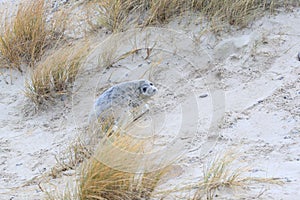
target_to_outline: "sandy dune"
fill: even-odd
[[[69,98],[60,100],[53,106],[44,111],[35,112],[23,93],[25,80],[28,75],[8,70],[1,70],[0,83],[0,146],[0,199],[42,199],[44,194],[37,185],[36,178],[42,176],[50,170],[56,163],[55,157],[66,148],[87,124],[87,118],[94,100],[104,89],[118,82],[142,78],[148,78],[158,86],[160,92],[149,103],[151,110],[149,117],[131,127],[134,134],[146,136],[155,147],[155,151],[158,155],[167,157],[166,163],[175,163],[179,168],[176,178],[168,181],[165,185],[175,185],[188,180],[201,178],[203,164],[212,159],[215,154],[233,150],[239,155],[241,163],[249,164],[253,170],[248,175],[258,177],[277,177],[285,181],[282,186],[263,184],[257,184],[246,190],[218,191],[218,199],[297,199],[300,195],[300,62],[297,58],[300,42],[300,9],[288,13],[282,12],[274,16],[267,16],[253,23],[247,28],[226,33],[218,37],[211,33],[202,34],[201,26],[196,25],[197,16],[176,20],[162,28],[150,28],[143,30],[130,30],[114,36],[100,36],[94,40],[94,49],[88,57],[74,86],[74,94]],[[141,49],[138,53],[116,63],[111,68],[103,70],[99,65],[100,55],[104,52],[111,54],[111,49],[116,49],[116,56],[135,48]],[[146,59],[148,47],[153,47],[150,57]],[[64,176],[56,182],[63,182]],[[187,19],[190,23],[186,24]]]

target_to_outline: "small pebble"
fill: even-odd
[[[279,76],[281,77],[277,78],[277,80],[283,80],[285,78],[283,76]]]
[[[285,177],[286,182],[292,182],[292,180],[291,180],[287,177]]]
[[[61,101],[65,101],[67,97],[67,95],[62,95],[61,97]]]
[[[208,94],[202,94],[198,97],[203,98],[204,98],[208,96]]]
[[[297,58],[298,56],[298,61],[300,61],[300,53],[299,51]]]
[[[68,176],[72,176],[76,173],[75,172],[74,170],[70,170],[63,172],[63,175]]]

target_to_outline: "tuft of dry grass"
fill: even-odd
[[[150,199],[153,192],[158,185],[163,176],[167,173],[168,169],[166,168],[147,173],[143,171],[143,163],[139,156],[133,156],[144,152],[143,151],[144,142],[137,141],[132,138],[121,133],[115,133],[105,141],[99,144],[99,148],[95,151],[95,155],[83,165],[81,171],[78,192],[79,190],[80,199],[86,199],[90,200],[95,199],[108,199],[115,200],[113,199],[131,200]],[[120,153],[120,151],[126,151],[127,153]]]
[[[94,154],[102,140],[105,139],[114,146],[118,148],[132,150],[136,151],[138,150],[142,151],[142,141],[137,141],[133,138],[125,134],[121,134],[122,130],[119,128],[116,130],[114,130],[113,119],[109,118],[104,122],[95,122],[87,127],[75,140],[71,142],[67,149],[63,151],[56,156],[56,164],[51,170],[50,175],[54,178],[60,176],[62,172],[69,170],[73,170],[86,160],[90,158]],[[111,148],[113,146],[106,145],[105,143],[100,147],[102,147],[101,151],[108,151],[112,154],[115,154]],[[98,152],[98,156],[103,154],[99,153]],[[102,149],[105,148],[105,150]]]
[[[171,0],[173,1],[165,0],[150,0],[148,6],[144,7],[150,10],[149,11],[148,18],[145,20],[144,25],[159,24],[161,24],[169,21],[172,17],[177,16],[187,11],[192,9],[192,6],[191,1],[177,0]]]
[[[80,68],[82,62],[88,52],[88,43],[81,43],[76,45],[65,47],[59,49],[42,61],[39,64],[34,70],[29,80],[26,81],[25,86],[25,95],[38,107],[44,103],[53,100],[57,97],[68,94],[70,87],[75,80]]]
[[[83,162],[87,159],[91,157],[93,151],[91,147],[92,146],[90,146],[85,145],[79,138],[71,144],[68,148],[57,156],[56,157],[56,164],[51,170],[50,175],[52,178],[56,178],[60,176],[62,172],[69,170],[74,170]]]
[[[195,0],[191,1],[179,0],[151,0],[147,1],[143,0],[103,0],[105,1],[94,0],[89,4],[93,14],[96,13],[98,17],[88,22],[92,30],[103,27],[112,32],[116,32],[123,31],[128,23],[132,22],[137,25],[144,26],[155,24],[162,24],[168,22],[175,16],[181,15],[188,11],[198,12],[203,15],[210,22],[213,27],[217,26],[224,26],[224,22],[234,25],[242,27],[246,25],[256,17],[260,15],[263,11],[268,10],[273,11],[275,7],[282,4],[273,1],[265,0],[261,1],[257,0],[230,0],[226,1],[212,0]]]
[[[143,163],[139,156],[133,156],[144,152],[143,151],[143,142],[131,139],[131,137],[125,136],[120,133],[114,133],[111,137],[98,139],[98,144],[95,143],[97,147],[95,148],[88,146],[84,146],[88,148],[94,149],[93,153],[88,155],[77,169],[78,169],[77,174],[78,179],[74,186],[70,187],[73,189],[66,190],[60,195],[55,191],[46,192],[48,199],[65,199],[92,200],[101,199],[120,200],[135,200],[150,199],[165,174],[168,173],[168,168],[163,168],[155,171],[147,172],[143,171]],[[119,150],[128,152],[124,154],[119,152]],[[81,146],[79,150],[80,152],[83,148]],[[82,161],[82,157],[80,155],[80,162]],[[74,152],[74,147],[70,149]],[[91,145],[90,143],[84,145]],[[119,165],[122,168],[118,168]]]
[[[204,169],[203,180],[199,181],[197,187],[198,188],[192,199],[192,200],[196,200],[204,198],[205,199],[213,199],[217,190],[223,188],[232,188],[237,187],[244,188],[249,185],[255,183],[281,184],[283,183],[276,178],[272,178],[250,177],[246,175],[250,170],[249,166],[236,167],[237,165],[237,158],[235,154],[230,152],[228,152],[221,156],[217,156],[212,162],[207,165],[206,169]]]
[[[177,196],[173,199],[179,199],[200,200],[204,199],[211,200],[216,196],[216,192],[226,188],[227,189],[248,189],[254,186],[260,184],[264,184],[281,185],[284,183],[279,178],[257,177],[248,176],[252,168],[249,166],[242,166],[238,161],[236,153],[230,152],[223,153],[217,156],[203,168],[203,175],[201,179],[195,183],[187,183],[168,189],[156,192],[158,196]],[[244,190],[236,190],[240,192]]]
[[[240,0],[242,1],[236,0],[223,1],[213,0],[210,1],[208,0],[193,1],[193,9],[199,11],[204,14],[207,18],[213,25],[220,24],[219,26],[222,26],[222,22],[226,22],[231,25],[235,25],[241,27],[246,26],[249,22],[253,21],[255,17],[261,15],[264,10],[268,10],[272,11],[274,7],[274,1],[262,0],[264,1],[252,0]]]
[[[47,15],[46,17],[45,0],[31,0],[23,3],[19,5],[16,15],[9,18],[7,15],[7,19],[4,24],[3,31],[0,36],[0,51],[2,56],[10,67],[17,69],[22,72],[21,65],[23,62],[30,66],[34,66],[44,53],[47,47],[54,41],[60,40],[64,33],[64,20],[62,15],[60,19],[53,19],[52,23],[49,26],[46,22]]]
[[[88,21],[91,30],[95,30],[99,28],[104,28],[113,33],[123,31],[128,22],[129,13],[138,8],[140,3],[139,0],[104,0],[98,1],[96,0],[89,4],[88,7],[89,13],[93,13],[93,15],[96,13],[97,18],[92,19]]]
[[[146,171],[150,164],[155,164],[155,160],[148,161],[147,156],[144,151],[147,145],[143,139],[136,138],[119,127],[115,130],[109,121],[105,123],[101,123],[101,127],[95,132],[93,131],[88,133],[89,137],[95,140],[87,143],[97,146],[92,157],[83,164],[80,171],[78,187],[78,193],[79,199],[95,200],[98,199],[108,199],[115,200],[119,199],[126,200],[134,200],[151,199],[162,178],[169,172],[169,166],[152,171]],[[99,139],[99,134],[103,136]]]
[[[173,1],[164,0],[160,1],[156,0],[144,1],[146,0],[104,0],[102,1],[96,0],[90,3],[88,7],[90,11],[87,13],[97,13],[95,18],[90,18],[88,15],[89,20],[88,23],[92,31],[96,30],[99,28],[104,28],[109,31],[114,33],[122,31],[128,29],[128,24],[139,25],[145,26],[157,22],[164,22],[167,18],[169,19],[174,13],[178,13],[178,9],[184,4],[182,0],[171,0]]]
[[[159,181],[166,172],[168,170],[164,169],[160,170],[149,173],[133,173],[121,171],[117,170],[106,165],[96,159],[91,159],[83,168],[82,170],[79,189],[80,199],[109,199],[113,200],[116,199],[129,200],[150,199],[152,193],[158,185]]]

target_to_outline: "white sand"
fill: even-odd
[[[283,186],[260,184],[254,185],[248,190],[218,191],[218,199],[297,199],[300,195],[300,122],[300,63],[296,57],[300,49],[300,10],[296,8],[294,12],[265,17],[257,21],[248,28],[225,34],[221,37],[215,37],[211,32],[201,36],[201,27],[195,24],[197,17],[190,17],[172,22],[163,29],[155,28],[141,31],[131,30],[109,39],[104,36],[97,38],[95,48],[89,57],[74,87],[75,94],[69,99],[63,101],[43,112],[34,113],[23,94],[25,74],[2,69],[0,79],[0,145],[0,199],[41,199],[44,195],[33,179],[41,176],[55,165],[55,156],[66,147],[87,123],[87,118],[93,101],[102,90],[117,82],[142,78],[150,78],[160,90],[158,95],[150,102],[152,119],[132,127],[136,134],[148,137],[150,142],[154,144],[159,155],[169,158],[170,162],[179,157],[175,164],[180,168],[177,178],[169,180],[169,184],[174,185],[191,179],[195,181],[201,177],[203,164],[209,162],[216,153],[224,153],[228,150],[236,150],[242,163],[248,164],[253,168],[251,176],[260,177],[279,177],[285,182]],[[116,63],[112,68],[103,71],[98,64],[100,53],[118,46],[117,54],[121,54],[135,47],[140,48],[151,47],[156,44],[150,58],[145,61],[146,50]],[[184,25],[186,20],[190,20],[189,25]],[[56,181],[63,182],[63,178]]]

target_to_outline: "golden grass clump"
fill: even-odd
[[[145,20],[144,25],[157,24],[157,23],[161,24],[169,21],[174,16],[179,15],[184,12],[192,9],[192,5],[191,1],[179,0],[170,0],[172,1],[166,0],[150,0],[148,6],[145,6],[146,9],[149,9],[149,14],[147,19]]]
[[[78,192],[80,199],[90,200],[103,199],[118,200],[116,199],[129,200],[133,200],[150,199],[163,176],[168,172],[168,168],[162,168],[150,172],[146,171],[147,166],[144,166],[146,157],[143,156],[145,144],[143,140],[136,139],[123,133],[119,133],[118,130],[109,137],[103,138],[95,151],[94,155],[82,165],[79,177]],[[153,159],[151,162],[155,162]]]
[[[272,10],[274,6],[274,1],[262,0],[264,1],[258,0],[231,0],[227,1],[211,0],[197,0],[193,2],[193,9],[199,11],[205,15],[212,24],[217,24],[224,21],[232,25],[237,25],[241,27],[246,25],[256,17],[260,15],[265,10]]]
[[[63,199],[94,200],[104,199],[117,200],[135,200],[150,199],[155,192],[155,190],[164,176],[169,171],[168,168],[161,168],[151,172],[144,170],[145,164],[142,160],[143,156],[138,155],[143,153],[143,149],[144,143],[139,140],[134,140],[132,137],[116,132],[112,136],[103,138],[100,141],[98,137],[98,143],[95,148],[87,146],[91,144],[84,144],[89,149],[94,149],[93,154],[88,154],[86,158],[80,166],[77,166],[77,180],[71,188],[71,189],[63,191],[60,195],[56,192],[46,192],[48,196],[48,199]],[[71,167],[66,170],[75,168]],[[82,158],[80,155],[80,161]]]
[[[130,10],[131,9],[135,7],[135,0],[104,0],[102,1],[94,1],[88,5],[88,10],[92,10],[90,13],[94,16],[96,12],[97,17],[88,21],[91,30],[95,30],[99,28],[106,28],[108,31],[113,32],[119,32],[123,30],[125,26],[128,21],[128,17]]]
[[[109,199],[113,200],[117,199],[128,200],[150,199],[152,193],[157,186],[159,181],[165,173],[166,169],[156,171],[149,173],[135,173],[120,171],[112,168],[106,165],[95,159],[91,159],[83,168],[81,173],[79,189],[80,199],[92,200],[93,199]]]
[[[219,22],[223,23],[226,22],[232,25],[243,26],[245,25],[262,11],[267,9],[271,9],[273,5],[273,1],[269,1],[265,0],[261,1],[257,0],[230,0],[226,1],[212,0],[195,0],[191,1],[177,0],[168,1],[168,0],[159,1],[155,0],[151,0],[150,13],[151,18],[150,22],[165,22],[175,15],[179,15],[187,11],[195,11],[199,12],[205,16],[211,24],[213,26]]]
[[[88,43],[84,44],[80,43],[81,44],[61,48],[57,50],[52,54],[42,61],[39,64],[34,70],[29,80],[26,81],[25,86],[25,95],[31,100],[38,106],[46,102],[46,101],[53,100],[57,97],[68,94],[70,87],[75,80],[80,68],[81,63],[87,54],[88,52]]]
[[[126,25],[134,21],[136,25],[145,26],[153,24],[161,24],[170,21],[175,16],[183,15],[187,11],[191,11],[198,12],[204,15],[213,27],[217,24],[224,24],[224,21],[232,25],[244,26],[260,14],[265,10],[273,10],[276,4],[275,1],[262,0],[264,1],[252,0],[230,0],[226,1],[212,0],[195,0],[191,1],[179,0],[151,0],[147,1],[143,0],[93,0],[89,7],[95,11],[90,13],[97,13],[97,18],[89,25],[94,29],[97,27],[105,28],[113,32],[118,32],[126,29]]]
[[[65,21],[61,19],[54,20],[49,27],[46,21],[46,17],[45,0],[31,0],[20,4],[19,5],[16,15],[9,18],[8,15],[3,28],[3,32],[0,33],[0,51],[3,57],[6,61],[8,65],[21,71],[21,66],[22,62],[31,66],[34,66],[44,53],[46,47],[50,45],[50,43],[61,38],[63,34],[64,30],[63,23],[54,23],[54,21],[59,22]],[[61,32],[56,32],[59,30]]]

